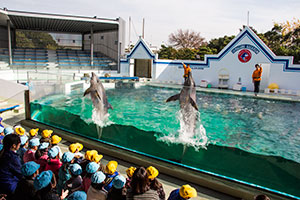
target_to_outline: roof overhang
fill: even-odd
[[[118,30],[119,23],[118,19],[111,19],[97,18],[77,16],[65,15],[50,14],[42,13],[37,13],[20,11],[4,10],[0,9],[0,25],[7,26],[7,20],[10,20],[11,27],[15,29],[37,31],[57,32],[78,33],[86,33],[90,32],[92,26],[94,32],[100,32],[107,31]]]

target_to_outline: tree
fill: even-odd
[[[207,45],[211,50],[214,54],[218,53],[234,38],[236,37],[234,36],[228,36],[224,35],[226,36],[210,40],[209,44]]]
[[[185,30],[180,29],[176,31],[178,32],[172,33],[169,36],[169,41],[172,46],[178,49],[183,48],[198,48],[201,46],[205,45],[205,39],[202,37],[201,37],[199,32],[196,32],[188,29],[186,30]]]
[[[158,50],[158,55],[160,59],[177,59],[177,50],[170,46],[161,45],[161,47],[159,51]]]
[[[45,48],[53,50],[54,50],[60,47],[58,45],[56,42],[50,34],[45,32],[41,32],[25,31],[16,31],[16,45],[17,47],[26,48]]]

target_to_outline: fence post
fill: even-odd
[[[30,104],[30,92],[29,90],[25,90],[24,93],[24,97],[25,113],[25,119],[27,120],[31,120]]]

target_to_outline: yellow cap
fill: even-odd
[[[188,198],[197,197],[197,191],[194,189],[196,188],[194,188],[189,185],[184,185],[180,188],[179,193],[182,198]]]
[[[95,150],[88,150],[90,151],[86,151],[85,155],[85,159],[90,160],[88,161],[92,161],[92,157],[94,154],[98,154],[99,153]]]
[[[83,145],[79,143],[74,143],[70,145],[69,148],[70,152],[75,153],[78,148],[78,151],[81,151],[83,149]]]
[[[16,134],[21,136],[25,134],[25,129],[22,127],[17,127],[15,130]]]
[[[126,172],[128,177],[131,178],[133,175],[136,169],[136,168],[132,166],[130,167],[126,170]]]
[[[42,137],[45,138],[50,138],[50,137],[53,132],[52,130],[43,130],[42,133]]]
[[[109,161],[107,165],[106,166],[105,172],[108,174],[112,175],[113,174],[116,172],[118,164],[116,161]]]
[[[56,135],[53,135],[51,138],[51,143],[54,144],[58,144],[62,139],[62,138]]]
[[[98,163],[100,162],[100,161],[103,157],[103,155],[99,154],[101,155],[97,154],[93,154],[91,158],[91,161]]]
[[[148,174],[148,178],[151,179],[153,179],[157,177],[159,173],[157,169],[155,167],[151,166],[149,166],[146,170]]]
[[[30,136],[33,137],[37,135],[39,130],[39,128],[35,128],[37,129],[31,129],[29,132]]]

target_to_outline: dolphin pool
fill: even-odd
[[[91,100],[82,96],[83,92],[66,95],[61,94],[46,96],[31,102],[31,116],[33,120],[66,130],[93,139],[119,146],[194,169],[228,177],[295,196],[300,197],[300,103],[267,100],[230,95],[206,93],[197,93],[197,101],[200,119],[197,132],[187,140],[182,140],[180,123],[179,102],[164,103],[166,99],[181,91],[176,89],[165,89],[148,86],[143,86],[136,89],[111,89],[106,91],[108,99],[114,110],[109,110],[109,120],[102,129],[92,120],[93,108]]]

